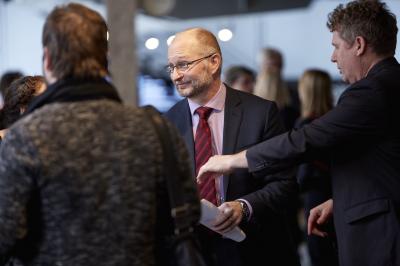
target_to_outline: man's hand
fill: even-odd
[[[221,213],[216,219],[216,220],[213,225],[215,231],[216,231],[222,234],[230,231],[241,222],[242,218],[242,208],[240,203],[236,201],[229,201],[231,202],[226,202],[219,206],[218,208],[221,212]]]
[[[197,176],[197,182],[201,184],[206,173],[211,173],[216,175],[213,176],[217,176],[230,173],[236,168],[246,168],[248,167],[246,155],[246,150],[241,152],[233,155],[217,155],[213,156],[201,167]]]
[[[333,201],[334,200],[330,199],[329,200],[317,206],[310,210],[310,213],[308,221],[308,235],[314,234],[322,237],[326,237],[328,235],[327,232],[322,231],[319,227],[323,224],[327,222],[328,219],[332,216],[333,212]]]

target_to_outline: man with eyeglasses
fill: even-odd
[[[222,57],[219,45],[214,35],[205,29],[195,28],[178,33],[168,49],[168,63],[166,69],[181,96],[185,97],[167,112],[166,116],[178,129],[185,140],[193,163],[193,175],[197,174],[198,170],[213,154],[229,154],[241,151],[246,148],[283,132],[283,127],[275,104],[250,94],[235,90],[222,83],[221,79]],[[291,169],[277,175],[265,175],[253,176],[246,171],[235,171],[229,174],[215,178],[211,176],[198,185],[200,196],[218,206],[222,213],[214,223],[215,232],[224,233],[238,225],[245,233],[247,238],[241,242],[230,240],[200,225],[196,229],[204,252],[210,265],[224,266],[233,265],[243,266],[250,265],[285,265],[299,265],[297,254],[288,228],[286,215],[284,211],[293,201],[297,192],[297,186]]]

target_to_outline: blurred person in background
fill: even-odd
[[[0,93],[4,96],[5,89],[8,88],[11,83],[15,80],[22,77],[23,75],[21,72],[17,71],[8,71],[10,72],[5,72],[2,76],[0,80]]]
[[[3,127],[0,131],[0,138],[2,139],[5,134],[7,129],[15,122],[19,119],[26,110],[29,104],[34,98],[36,96],[42,93],[45,89],[46,85],[44,77],[40,76],[27,76],[16,79],[12,82],[8,88],[6,88],[4,95],[4,105],[2,110],[0,110],[0,123]]]
[[[260,70],[257,76],[254,90],[254,94],[262,98],[275,102],[278,106],[281,117],[285,125],[286,130],[292,129],[299,114],[293,103],[292,97],[286,83],[285,82],[282,77],[283,63],[283,57],[280,51],[272,48],[263,48],[261,55],[261,65]]]
[[[279,114],[286,130],[292,129],[299,114],[296,108],[294,107],[292,97],[288,87],[282,76],[282,73],[284,65],[284,61],[282,53],[278,50],[273,48],[264,48],[261,52],[261,64],[259,73],[258,73],[254,90],[255,95],[267,100],[274,101],[277,105],[279,110]],[[297,246],[299,247],[304,238],[300,226],[300,222],[298,218],[298,213],[301,209],[301,205],[300,198],[298,198],[296,206],[291,207],[289,221],[291,225],[291,229]]]
[[[246,92],[251,93],[253,93],[255,82],[255,76],[256,78],[254,71],[244,66],[236,65],[238,66],[232,66],[227,69],[224,74],[225,79],[224,82],[229,86],[235,89]]]
[[[0,82],[0,109],[2,108],[4,103],[4,99],[5,89],[9,87],[9,86],[12,82],[13,81],[23,76],[23,75],[21,72],[17,71],[7,71],[9,72],[5,72],[1,77]],[[2,127],[1,124],[0,127]]]
[[[315,119],[320,117],[333,108],[333,98],[331,88],[332,83],[329,74],[324,71],[316,69],[311,69],[304,72],[299,81],[298,90],[301,108],[301,115],[296,122],[295,128],[298,129],[310,123]],[[319,159],[306,163],[300,165],[298,169],[297,178],[302,196],[303,201],[305,221],[308,220],[310,210],[320,204],[326,201],[332,197],[331,184],[331,178],[328,154],[323,154],[328,151],[320,151]],[[332,220],[324,227],[329,237],[323,238],[319,236],[311,235],[306,236],[307,245],[312,264],[312,266],[338,266],[338,260],[335,242],[335,235]]]

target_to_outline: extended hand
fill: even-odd
[[[308,235],[314,234],[322,237],[326,237],[328,235],[327,232],[322,231],[319,227],[323,224],[327,222],[328,219],[332,216],[333,212],[333,200],[331,199],[317,206],[310,210],[310,215],[308,221]]]
[[[248,168],[246,156],[246,151],[241,152],[233,155],[216,155],[211,157],[200,169],[197,176],[197,183],[201,183],[206,173],[218,174],[214,176],[217,176],[227,174],[231,172],[236,168]]]
[[[242,218],[242,208],[239,202],[235,201],[230,201],[232,202],[226,202],[219,206],[218,208],[221,212],[221,213],[216,219],[215,223],[213,224],[214,228],[214,230],[222,234],[230,231],[241,222]]]

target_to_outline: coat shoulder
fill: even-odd
[[[181,100],[175,104],[166,112],[164,114],[165,117],[171,120],[178,118],[176,117],[181,117],[182,112],[183,112],[188,109],[188,104],[186,99],[183,99]]]
[[[252,94],[236,90],[229,87],[227,87],[227,100],[230,101],[239,101],[246,109],[250,110],[254,109],[258,110],[261,109],[265,110],[269,110],[272,108],[277,108],[275,102],[268,100],[262,98]]]

